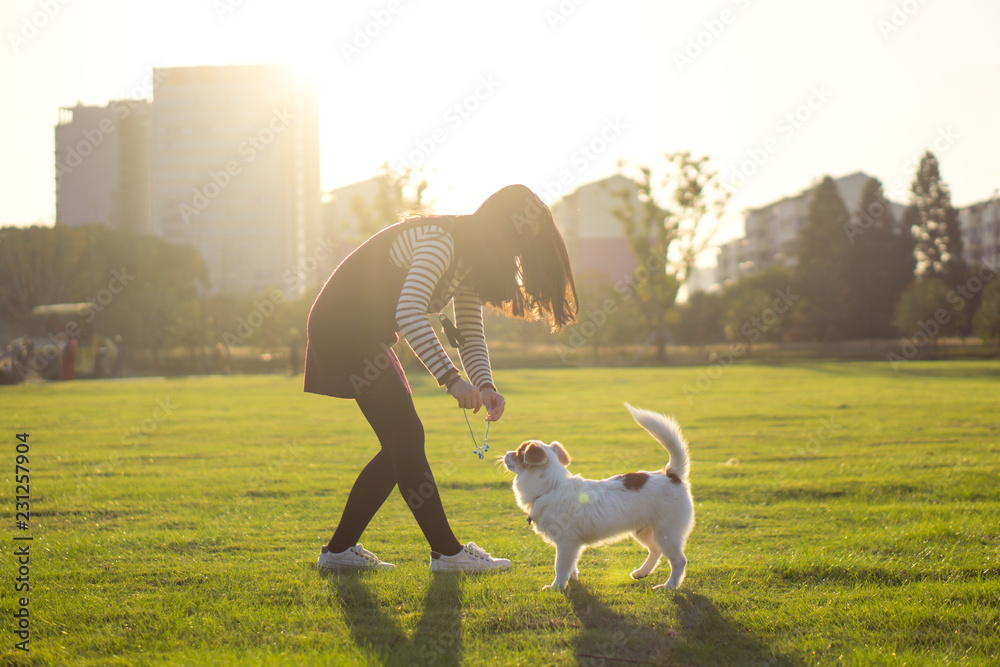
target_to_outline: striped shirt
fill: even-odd
[[[465,339],[460,351],[461,361],[471,383],[478,388],[493,383],[483,326],[482,303],[476,292],[461,282],[468,272],[460,259],[447,285],[440,284],[454,261],[454,238],[438,225],[429,224],[403,229],[390,247],[390,260],[396,267],[408,269],[400,295],[395,315],[400,332],[419,359],[440,384],[449,373],[457,370],[442,346],[428,319],[428,313],[440,312],[448,302],[454,299],[456,327]],[[432,302],[435,291],[442,296]]]

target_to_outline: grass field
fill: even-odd
[[[1000,654],[1000,365],[992,362],[910,362],[893,371],[887,364],[742,365],[730,368],[527,370],[497,372],[497,382],[508,399],[507,415],[490,430],[491,457],[530,437],[563,442],[575,460],[570,470],[592,478],[664,465],[665,452],[632,422],[621,401],[677,415],[690,443],[697,524],[688,544],[688,576],[680,591],[663,593],[628,578],[645,553],[634,541],[587,551],[580,562],[580,579],[564,594],[538,591],[552,579],[553,549],[532,533],[513,499],[509,475],[475,454],[461,410],[426,379],[414,377],[415,399],[428,433],[428,450],[455,533],[515,562],[511,572],[489,576],[431,576],[426,545],[401,498],[395,493],[363,536],[363,545],[398,566],[393,573],[321,575],[313,567],[320,548],[329,538],[354,477],[376,448],[354,403],[301,394],[299,377],[253,376],[77,382],[0,388],[3,452],[2,665],[670,664],[705,665],[887,664],[891,665],[998,664]],[[14,619],[17,536],[30,535],[30,652],[15,649]],[[30,529],[14,529],[15,444],[17,432],[30,433]],[[651,581],[666,580],[666,566]]]

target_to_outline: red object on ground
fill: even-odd
[[[76,338],[70,337],[66,342],[62,360],[62,376],[63,380],[71,380],[75,379],[75,367],[78,344]]]

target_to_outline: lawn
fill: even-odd
[[[302,394],[301,379],[273,375],[103,381],[0,387],[0,437],[4,439],[1,665],[680,664],[687,665],[998,664],[1000,654],[1000,364],[992,362],[908,362],[895,371],[883,362],[649,369],[500,370],[496,381],[509,401],[506,416],[490,429],[488,459],[475,457],[468,428],[454,401],[412,372],[417,409],[424,418],[430,457],[456,534],[514,562],[511,572],[487,576],[430,575],[426,546],[402,499],[394,493],[363,537],[364,546],[398,566],[392,573],[322,575],[313,567],[321,545],[328,541],[355,475],[376,449],[366,423],[354,403]],[[697,524],[687,546],[688,576],[679,592],[653,592],[650,585],[666,580],[666,565],[643,583],[628,578],[646,552],[632,541],[584,552],[579,578],[566,593],[539,592],[552,578],[554,550],[531,531],[493,457],[529,438],[559,439],[575,459],[570,469],[589,478],[664,466],[666,453],[633,422],[621,402],[677,415],[690,443]],[[29,433],[30,521],[27,531],[14,527],[16,434]],[[16,650],[14,608],[30,594],[30,650]],[[16,549],[30,544],[30,593],[15,593]],[[486,430],[477,417],[472,424],[480,439]]]

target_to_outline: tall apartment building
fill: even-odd
[[[632,274],[638,266],[638,262],[625,237],[621,221],[613,215],[613,210],[622,207],[622,201],[616,193],[625,192],[632,200],[634,206],[639,207],[635,183],[621,175],[615,175],[608,178],[582,185],[556,202],[551,207],[555,221],[564,235],[575,274],[580,275],[586,272],[603,273],[614,283]]]
[[[60,109],[59,122],[55,129],[56,201],[56,224],[70,226],[100,224],[136,232],[149,232],[150,191],[149,168],[149,103],[145,100],[114,100],[106,106],[87,106],[80,104]]]
[[[982,264],[986,262],[996,265],[1000,260],[1000,196],[959,209],[959,217],[961,232],[963,239],[963,253],[965,261],[970,264]]]
[[[193,245],[206,261],[212,293],[258,293],[278,286],[289,298],[301,294],[307,286],[294,276],[321,238],[320,215],[318,104],[314,85],[293,75],[290,67],[282,65],[171,67],[154,71],[154,96],[150,124],[151,146],[151,232],[175,243]]]
[[[723,286],[774,265],[795,266],[798,258],[798,234],[807,219],[815,184],[797,195],[784,198],[765,206],[745,211],[745,236],[721,245],[718,250],[716,274],[716,283]],[[850,215],[856,215],[864,187],[871,177],[860,171],[835,179],[835,184]],[[905,207],[895,202],[888,202],[897,223],[902,217]]]

